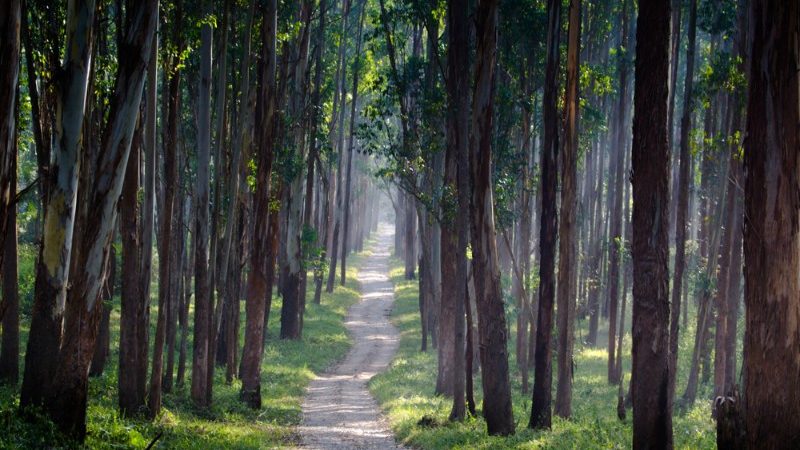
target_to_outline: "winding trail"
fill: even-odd
[[[373,246],[372,253],[359,270],[358,279],[360,284],[361,300],[349,309],[345,324],[355,343],[343,361],[326,373],[318,376],[310,384],[302,406],[303,420],[298,430],[301,438],[301,447],[317,449],[391,449],[402,448],[395,442],[391,431],[376,402],[368,390],[367,383],[374,376],[387,368],[399,345],[399,333],[388,319],[394,299],[393,286],[388,277],[390,249],[394,231],[392,225],[380,224],[377,235],[377,243]]]

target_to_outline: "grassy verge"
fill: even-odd
[[[451,400],[434,395],[436,372],[436,352],[421,353],[417,282],[404,280],[401,262],[393,261],[391,278],[395,286],[396,303],[391,318],[401,332],[400,349],[389,370],[371,380],[370,387],[388,418],[397,439],[412,447],[430,449],[456,448],[485,449],[511,448],[590,449],[629,448],[632,437],[631,411],[626,422],[619,421],[616,416],[617,388],[606,383],[607,369],[605,343],[601,341],[598,349],[576,344],[573,392],[573,418],[567,421],[554,416],[552,431],[536,432],[527,429],[531,403],[530,396],[521,392],[520,376],[512,354],[512,393],[517,433],[508,438],[487,436],[485,422],[480,418],[471,418],[462,423],[448,423],[447,419],[451,406]],[[715,448],[714,424],[710,416],[710,406],[704,402],[698,402],[695,407],[674,417],[675,447],[680,448]],[[694,329],[689,329],[682,335],[678,391],[683,392],[691,350],[690,337],[694,336]],[[480,379],[477,375],[475,391],[477,406],[480,414],[481,395]],[[424,415],[433,419],[434,426],[417,424]],[[576,332],[586,336],[587,323],[579,323]],[[630,361],[625,362],[626,384],[630,374]],[[626,355],[630,354],[630,335],[625,339]],[[702,389],[698,398],[709,392]]]
[[[111,354],[103,376],[91,379],[88,412],[88,434],[85,447],[107,449],[144,448],[160,433],[156,448],[248,449],[290,446],[298,441],[293,428],[301,421],[301,404],[306,386],[316,373],[321,372],[343,356],[352,344],[343,322],[347,309],[359,299],[356,275],[364,254],[350,257],[347,286],[337,286],[333,294],[324,294],[320,306],[312,303],[313,289],[309,289],[309,295],[304,323],[304,335],[301,341],[283,341],[277,338],[281,303],[279,297],[273,302],[262,370],[262,408],[259,412],[248,409],[237,399],[241,385],[238,379],[228,386],[224,379],[224,368],[216,369],[212,407],[204,410],[194,409],[189,394],[191,372],[187,373],[186,386],[174,389],[172,393],[165,395],[162,415],[155,422],[121,417],[117,409],[117,375],[119,320],[119,299],[115,298],[112,316]],[[75,448],[79,446],[61,437],[51,423],[40,417],[21,418],[17,412],[19,397],[18,386],[0,386],[0,442],[0,448]],[[27,339],[29,319],[23,312],[22,351]],[[151,308],[151,321],[154,326],[158,310]],[[191,368],[191,333],[187,369]]]

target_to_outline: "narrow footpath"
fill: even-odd
[[[394,299],[393,286],[388,277],[390,248],[393,241],[394,226],[382,223],[378,229],[377,240],[372,249],[372,255],[367,258],[358,273],[362,300],[349,309],[345,324],[354,342],[353,346],[343,361],[328,372],[318,376],[310,384],[302,406],[303,422],[299,428],[301,447],[317,449],[386,449],[401,448],[395,442],[391,431],[376,402],[368,390],[367,383],[375,375],[385,370],[391,361],[399,345],[399,333],[388,319]]]

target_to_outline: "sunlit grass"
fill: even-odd
[[[301,420],[301,404],[307,385],[313,377],[344,356],[352,343],[343,324],[348,307],[359,300],[356,276],[364,254],[348,257],[348,281],[346,286],[337,286],[332,294],[323,294],[321,305],[313,305],[313,284],[309,285],[302,341],[286,341],[278,339],[281,301],[275,294],[272,304],[267,342],[264,351],[262,369],[262,409],[254,412],[239,401],[240,380],[235,380],[229,385],[225,383],[225,368],[216,368],[212,406],[206,410],[193,407],[189,393],[191,378],[191,330],[189,336],[186,385],[175,389],[164,397],[162,414],[153,422],[121,417],[117,408],[117,372],[119,325],[119,298],[115,297],[111,320],[111,353],[103,376],[90,380],[86,447],[106,449],[142,449],[160,434],[157,448],[212,449],[248,449],[293,446],[299,440],[294,428]],[[25,420],[15,412],[19,401],[18,386],[1,386],[0,394],[0,448],[78,447],[58,434],[53,425],[42,418]],[[23,353],[27,339],[30,305],[23,300],[22,331]],[[155,326],[157,315],[157,285],[153,284],[152,292],[151,327]],[[244,338],[243,328],[240,332],[240,349]],[[242,328],[245,317],[242,303]],[[153,270],[157,274],[157,260]]]
[[[511,347],[513,410],[517,433],[508,438],[487,436],[485,422],[480,418],[469,418],[463,423],[451,423],[447,421],[452,402],[449,398],[434,395],[436,375],[436,351],[419,352],[421,341],[417,281],[405,280],[402,262],[393,260],[390,273],[395,289],[396,301],[391,320],[401,331],[400,349],[388,371],[373,378],[369,386],[387,416],[398,440],[414,448],[437,449],[452,448],[475,449],[517,448],[524,449],[627,449],[632,441],[631,410],[625,422],[618,420],[616,412],[618,387],[607,384],[607,323],[598,335],[598,347],[592,349],[577,342],[574,357],[575,369],[573,389],[573,416],[569,421],[554,417],[552,430],[544,432],[527,430],[531,402],[530,395],[521,393],[521,379]],[[714,423],[710,416],[710,403],[699,399],[694,407],[674,417],[675,447],[693,449],[715,448]],[[681,357],[678,374],[678,394],[685,388],[694,330],[691,324],[683,333],[680,345]],[[479,414],[481,406],[480,375],[476,374],[475,395]],[[586,320],[577,322],[576,336],[587,336],[588,324]],[[630,377],[630,360],[623,362],[626,390]],[[436,426],[417,425],[423,415],[434,419]],[[698,399],[709,398],[710,386],[700,388]],[[624,355],[630,355],[630,334],[625,339]],[[515,319],[510,317],[512,339],[515,334]],[[626,324],[631,324],[629,301]],[[554,360],[554,396],[555,388],[556,365]],[[513,347],[513,339],[508,343]]]

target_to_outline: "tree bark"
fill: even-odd
[[[670,331],[670,372],[672,376],[670,380],[669,400],[674,402],[676,382],[678,349],[680,333],[681,297],[683,289],[685,267],[686,239],[688,225],[687,214],[688,206],[690,167],[691,161],[689,136],[691,127],[694,61],[695,54],[696,18],[696,0],[691,0],[689,12],[686,75],[684,85],[684,109],[681,121],[680,140],[680,155],[676,220],[675,249],[675,263],[674,267]]]
[[[10,143],[11,163],[10,171],[11,207],[7,209],[5,219],[5,236],[2,248],[0,252],[4,253],[4,262],[2,266],[2,300],[0,304],[0,320],[2,324],[2,342],[0,348],[0,381],[15,387],[19,377],[19,322],[20,310],[18,286],[18,249],[17,226],[17,207],[15,198],[17,181],[17,148],[16,139],[12,139]],[[16,130],[12,130],[12,135],[16,136]],[[4,35],[1,29],[0,35]]]
[[[76,206],[81,135],[85,111],[93,42],[95,5],[94,0],[77,0],[68,6],[66,26],[66,56],[62,68],[52,131],[52,162],[48,169],[47,196],[41,252],[37,269],[35,294],[20,402],[21,407],[42,403],[45,389],[53,378],[58,364],[54,355],[58,352],[61,340],[61,331],[66,299]]]
[[[574,339],[577,269],[577,244],[576,215],[578,206],[577,189],[577,163],[579,152],[578,143],[579,95],[578,91],[581,12],[581,0],[571,0],[569,8],[569,21],[567,67],[567,82],[565,96],[564,148],[561,154],[562,181],[559,253],[558,288],[558,377],[555,414],[566,419],[571,416],[573,351]]]
[[[120,54],[113,95],[110,100],[108,119],[100,148],[90,148],[84,160],[87,164],[83,199],[89,203],[81,210],[83,227],[75,242],[77,246],[72,263],[73,272],[69,279],[70,287],[67,296],[63,340],[57,359],[57,369],[45,399],[45,409],[61,430],[79,440],[85,438],[88,382],[87,377],[98,330],[101,309],[100,295],[107,267],[111,241],[116,221],[116,206],[120,195],[143,89],[145,74],[157,20],[158,0],[148,0],[142,7],[129,11],[123,41],[125,52]]]
[[[561,0],[547,0],[548,18],[547,49],[543,103],[544,131],[544,143],[541,160],[541,203],[542,207],[540,233],[540,280],[534,380],[529,428],[540,429],[549,429],[551,425],[552,381],[552,319],[555,296],[555,273],[556,243],[558,238],[556,194],[557,185],[558,131],[557,94],[558,96],[557,78],[559,62],[560,16]]]
[[[270,173],[272,169],[273,153],[273,135],[275,128],[275,100],[277,1],[269,0],[264,8],[261,34],[263,55],[259,67],[258,101],[256,113],[256,122],[264,125],[258,135],[258,168],[256,176],[256,189],[254,199],[254,218],[253,247],[250,253],[251,270],[248,275],[245,307],[246,317],[245,340],[242,355],[242,365],[241,376],[242,380],[241,399],[250,407],[256,409],[261,408],[260,379],[260,371],[264,330],[266,326],[264,309],[269,307],[266,300],[271,297],[271,284],[266,264],[273,264],[272,259],[268,258],[270,244],[268,230],[270,223],[269,216],[276,212],[269,213],[270,187]]]
[[[800,270],[800,235],[798,225],[800,218],[800,151],[800,132],[796,124],[800,123],[800,114],[798,110],[800,75],[796,69],[800,63],[795,42],[800,29],[800,4],[774,0],[756,0],[751,2],[749,94],[745,148],[745,226],[744,230],[745,324],[743,380],[744,384],[744,412],[748,448],[784,448],[800,442],[800,383],[796,382],[800,369],[800,280],[797,275]]]
[[[210,106],[212,54],[212,29],[210,24],[204,24],[201,29],[200,70],[200,77],[197,126],[198,135],[197,158],[197,171],[195,188],[196,200],[195,229],[195,305],[191,397],[195,405],[202,408],[209,407],[211,400],[208,391],[208,360],[211,356],[209,346],[211,327],[212,306],[209,289],[210,285],[209,262],[209,172],[210,150],[210,131],[211,127]]]
[[[0,8],[0,43],[0,66],[3,70],[0,80],[0,218],[7,218],[15,214],[10,210],[16,207],[16,186],[13,182],[15,176],[17,145],[17,102],[19,74],[21,13],[20,0],[7,0]],[[7,226],[10,219],[0,220],[0,272],[4,265],[5,239],[13,232],[15,236],[8,238],[16,240],[16,229],[9,231]],[[0,303],[0,321],[3,317],[3,309]]]
[[[494,0],[479,0],[476,12],[476,43],[475,78],[472,103],[472,123],[470,135],[470,166],[473,184],[471,202],[473,268],[475,280],[483,387],[483,415],[490,435],[509,435],[515,433],[511,400],[507,344],[507,329],[501,289],[495,234],[492,187],[492,132],[497,41],[497,18],[498,2]]]
[[[668,227],[669,221],[670,151],[668,143],[667,117],[670,34],[669,30],[670,0],[655,0],[640,3],[637,21],[632,161],[633,211],[632,221],[633,231],[632,253],[633,261],[633,335],[632,373],[633,421],[633,448],[672,448],[672,407],[668,397],[670,373],[669,356],[669,320]]]

